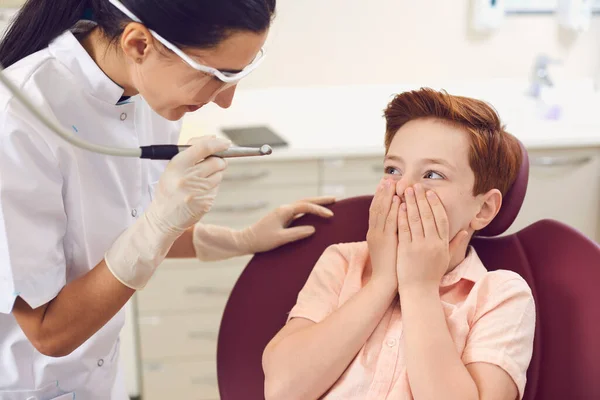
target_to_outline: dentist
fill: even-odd
[[[330,198],[311,199],[279,208],[249,228],[239,231],[198,223],[213,204],[227,162],[209,155],[229,148],[230,142],[210,136],[193,140],[190,147],[168,162],[104,156],[76,148],[54,135],[34,119],[10,93],[0,87],[0,398],[4,400],[39,399],[127,399],[126,391],[117,375],[120,330],[124,322],[123,307],[136,290],[142,290],[165,257],[197,256],[205,261],[264,251],[313,234],[314,227],[285,228],[300,213],[314,213],[327,218],[332,213],[321,205],[334,201]],[[275,0],[27,0],[0,45],[0,61],[10,79],[34,101],[34,105],[85,140],[123,148],[158,143],[177,143],[182,116],[212,102],[225,109],[231,105],[237,82],[257,67],[275,9]]]

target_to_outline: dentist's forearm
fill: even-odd
[[[94,268],[82,276],[68,283],[52,301],[33,310],[23,299],[18,298],[13,309],[13,314],[19,325],[35,348],[42,354],[52,357],[63,357],[74,351],[104,326],[128,301],[135,291],[117,280],[107,267],[106,262],[102,261]]]
[[[197,224],[183,233],[175,242],[171,248],[167,256],[169,258],[197,258],[203,262],[218,261],[250,254],[250,250],[241,237],[240,231],[232,229],[228,227],[201,223]]]
[[[346,303],[320,323],[311,325],[280,340],[271,342],[266,348],[263,358],[263,364],[265,375],[265,389],[267,400],[276,399],[316,399],[329,389],[339,378],[375,329],[396,295],[396,289],[387,282],[381,284],[371,281]]]
[[[167,258],[195,258],[196,256],[194,247],[193,242],[193,227],[188,229],[175,241],[168,254],[167,253]]]
[[[478,390],[474,381],[460,358],[447,326],[446,320],[439,294],[439,287],[424,287],[416,286],[399,290],[404,330],[407,373],[411,389],[415,399],[422,400],[446,399],[451,400],[461,400],[478,399]]]

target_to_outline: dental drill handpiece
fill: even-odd
[[[190,147],[189,145],[154,145],[141,147],[142,151],[141,158],[160,160],[170,160],[180,152]],[[236,147],[234,146],[224,151],[215,153],[212,156],[227,158],[248,157],[270,155],[272,152],[272,148],[268,145],[263,145],[260,147]]]

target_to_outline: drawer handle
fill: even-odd
[[[253,172],[248,172],[230,175],[226,174],[223,177],[223,181],[239,181],[256,180],[262,178],[268,177],[270,175],[270,171],[266,170],[261,171]]]
[[[213,385],[213,386],[217,383],[215,378],[207,377],[192,377],[191,380],[191,384],[196,385]]]
[[[213,332],[193,331],[192,331],[188,333],[188,335],[189,339],[196,340],[207,340],[216,341],[217,339],[217,335]]]
[[[219,206],[213,207],[211,212],[220,213],[236,213],[256,211],[264,209],[268,207],[269,203],[266,201],[256,201],[258,202],[253,202],[242,204],[237,205]]]
[[[151,371],[154,372],[159,371],[163,369],[163,364],[157,363],[145,363],[144,366],[147,371]]]
[[[536,166],[548,167],[563,166],[577,166],[581,165],[586,164],[592,161],[592,156],[568,157],[558,157],[546,156],[544,157],[535,157],[530,161],[531,165]]]
[[[199,294],[214,295],[227,296],[230,294],[230,290],[218,288],[205,287],[199,286],[190,286],[185,288],[185,293],[189,295],[195,295]]]

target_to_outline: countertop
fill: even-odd
[[[185,117],[181,142],[186,142],[189,137],[208,134],[222,135],[221,128],[267,125],[290,144],[284,148],[275,148],[268,160],[287,159],[335,158],[351,156],[382,156],[385,125],[383,110],[396,93],[421,87],[417,85],[396,85],[287,88],[276,88],[256,90],[237,90],[232,107],[224,111],[212,103]],[[600,146],[600,121],[594,121],[593,115],[600,112],[599,96],[588,88],[589,81],[581,81],[571,85],[561,92],[560,98],[564,99],[562,118],[554,121],[531,117],[537,106],[534,100],[524,95],[526,83],[496,80],[482,83],[472,82],[429,86],[438,89],[444,88],[451,94],[470,96],[487,101],[496,108],[508,131],[521,140],[528,149],[573,148]],[[262,156],[251,160],[266,160]],[[518,93],[507,97],[506,93]]]

